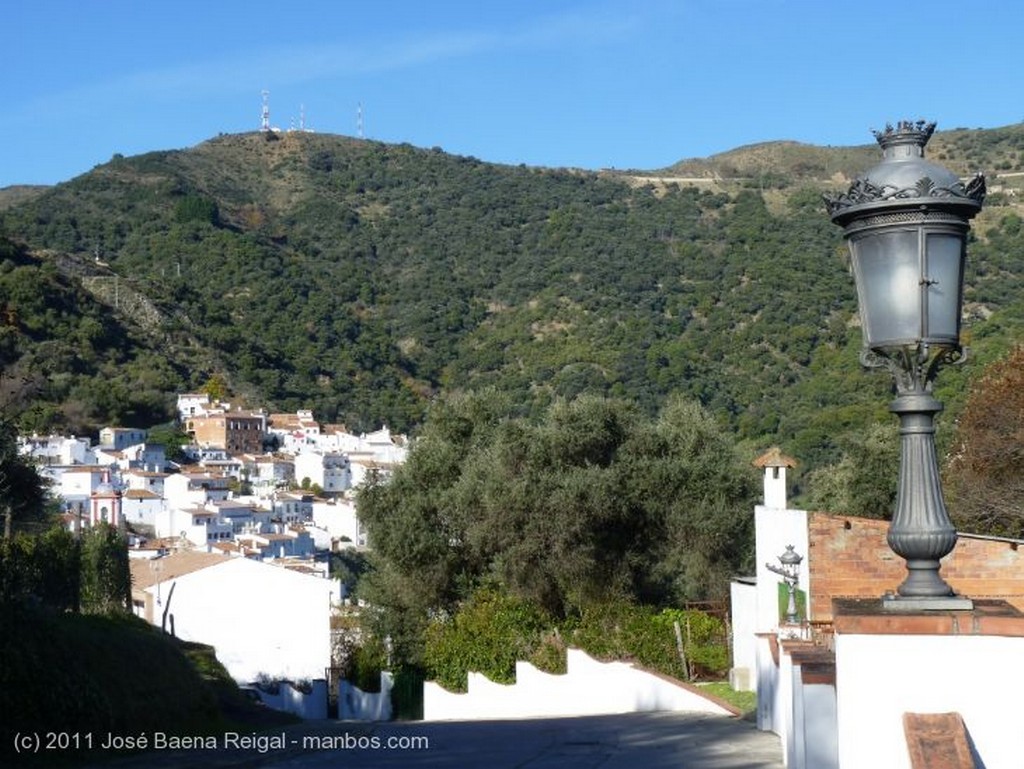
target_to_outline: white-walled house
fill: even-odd
[[[321,434],[320,425],[315,419],[311,410],[300,410],[292,414],[278,413],[268,415],[267,434],[276,438],[281,449],[289,453],[297,453],[304,450],[321,448]]]
[[[129,447],[144,443],[146,438],[146,431],[141,429],[132,428],[110,427],[106,427],[100,430],[99,437],[99,443],[101,447],[113,449],[115,451],[122,451]]]
[[[265,511],[261,514],[258,508],[249,501],[233,499],[209,501],[204,507],[213,513],[217,518],[230,524],[232,531],[236,534],[257,532],[261,531],[264,523],[269,524],[270,520],[270,511]]]
[[[308,478],[311,484],[319,486],[325,494],[341,494],[352,486],[352,476],[349,459],[345,454],[337,452],[322,453],[316,452],[303,452],[296,455],[294,459],[294,466],[295,478],[303,482]]]
[[[252,552],[258,552],[260,557],[269,559],[284,558],[311,558],[314,551],[314,542],[309,532],[301,526],[277,526],[274,530],[250,534],[236,535],[235,539],[238,543]]]
[[[264,492],[271,491],[288,485],[295,479],[295,466],[292,458],[269,454],[261,454],[259,455],[246,455],[242,457],[243,467],[248,473],[248,479],[254,489],[258,489]]]
[[[55,435],[43,436],[18,436],[18,452],[42,465],[78,465],[95,463],[95,458],[92,454],[90,441],[86,438],[68,437]]]
[[[147,491],[162,497],[164,493],[164,483],[168,475],[167,473],[136,469],[132,469],[122,473],[122,480],[126,489],[131,490],[136,490]]]
[[[122,512],[125,521],[130,525],[140,525],[152,528],[155,532],[160,513],[166,509],[166,502],[160,494],[145,489],[129,488],[123,492],[121,500]]]
[[[322,445],[325,450],[333,450],[351,454],[360,454],[369,456],[383,463],[400,464],[405,461],[407,454],[407,442],[406,437],[393,435],[386,426],[376,431],[359,435],[349,433],[339,426],[329,426],[325,433]]]
[[[1024,556],[1017,555],[1022,541],[960,533],[956,549],[943,559],[943,575],[960,595],[976,595],[970,608],[950,608],[941,601],[962,601],[956,596],[908,601],[886,597],[906,575],[906,566],[885,542],[888,523],[842,515],[788,509],[784,473],[791,460],[771,452],[754,463],[765,471],[765,504],[755,507],[757,577],[732,582],[733,680],[757,687],[757,728],[780,735],[785,765],[797,769],[855,769],[876,765],[901,769],[939,765],[939,758],[957,757],[956,766],[1017,767],[1024,745],[1017,715],[1002,704],[1001,693],[1024,683],[1020,660],[1024,651],[1024,615],[1017,605],[1024,600]],[[797,623],[787,622],[782,577],[771,569],[789,545],[801,558],[797,588]]]
[[[330,619],[332,608],[339,598],[339,583],[249,559],[208,553],[182,551],[151,561],[132,559],[133,603],[135,614],[183,639],[215,646],[217,657],[235,680],[246,683],[262,676],[295,680],[323,678],[331,664]]]
[[[179,421],[183,424],[187,421],[189,417],[198,416],[205,416],[208,412],[211,406],[210,398],[207,393],[185,393],[177,395],[177,409]]]
[[[358,519],[355,503],[351,499],[341,498],[329,501],[314,501],[312,515],[314,526],[328,535],[325,542],[314,531],[313,535],[317,542],[318,547],[328,546],[333,550],[348,546],[363,547],[367,544],[366,534]]]
[[[229,493],[229,486],[231,479],[223,475],[204,472],[184,472],[168,476],[164,482],[164,493],[170,507],[189,507],[197,505],[203,505],[208,501],[228,499]]]
[[[314,500],[313,495],[294,492],[283,492],[276,495],[271,502],[274,519],[286,524],[304,523],[313,520]]]
[[[351,484],[354,489],[362,485],[370,478],[375,476],[382,479],[390,477],[398,464],[381,461],[373,453],[350,453],[352,480]]]
[[[92,449],[96,464],[110,468],[123,469],[127,469],[128,465],[128,461],[123,452],[108,446],[97,446]]]
[[[127,447],[121,451],[125,461],[121,469],[137,469],[154,472],[162,472],[167,464],[165,447],[161,444],[144,442]]]
[[[69,467],[50,468],[53,472],[46,475],[54,479],[55,490],[65,503],[76,503],[88,499],[91,495],[104,480],[109,477],[110,471],[108,467],[96,465],[77,465]]]
[[[174,507],[168,506],[156,514],[155,533],[158,538],[183,538],[196,547],[204,547],[212,543],[233,540],[234,534],[231,521],[220,518],[215,510],[210,510],[205,506]]]

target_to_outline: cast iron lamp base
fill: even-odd
[[[891,549],[906,560],[907,576],[895,593],[883,597],[882,604],[884,609],[904,611],[937,610],[971,610],[974,602],[957,594],[939,575],[940,559],[949,554],[956,544],[957,536],[946,509],[940,485],[934,437],[934,415],[943,409],[942,404],[922,389],[901,392],[889,409],[899,417],[901,442],[900,477],[895,512],[887,537]]]

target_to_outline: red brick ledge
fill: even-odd
[[[880,599],[834,599],[832,608],[835,634],[904,635],[977,635],[1011,637],[1024,637],[1024,613],[1002,600],[975,600],[973,610],[959,611],[930,611],[900,612],[883,609]]]

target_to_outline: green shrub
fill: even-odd
[[[620,601],[589,607],[572,631],[571,642],[598,659],[620,659],[633,660],[643,666],[680,679],[688,677],[679,654],[675,625],[678,621],[691,677],[719,677],[728,670],[729,658],[725,627],[721,620],[704,612],[693,610],[666,609],[659,612],[653,608]]]
[[[468,671],[479,672],[498,683],[514,683],[516,661],[529,659],[540,643],[541,633],[548,625],[547,617],[533,605],[492,588],[477,590],[453,617],[435,619],[427,627],[424,657],[428,678],[453,691],[466,691]]]
[[[554,674],[563,674],[567,672],[567,663],[566,646],[560,634],[557,630],[542,634],[537,645],[528,660],[533,666],[542,671]]]
[[[348,677],[354,685],[363,691],[376,693],[380,691],[380,673],[388,667],[388,657],[385,645],[377,637],[370,635],[355,649],[351,661],[351,667]]]

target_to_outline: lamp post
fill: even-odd
[[[786,618],[786,623],[792,625],[797,623],[799,619],[796,602],[796,587],[799,581],[799,568],[803,558],[796,553],[793,545],[787,545],[784,553],[777,557],[782,566],[776,566],[769,563],[765,564],[767,569],[782,576],[787,587],[788,595]]]
[[[867,368],[887,367],[894,376],[897,396],[889,408],[900,419],[901,457],[896,506],[887,539],[892,550],[906,560],[908,576],[895,592],[882,599],[886,609],[971,609],[971,600],[958,596],[939,575],[940,559],[952,551],[958,537],[946,511],[940,484],[934,438],[934,416],[944,408],[932,395],[932,385],[941,366],[959,361],[963,353],[959,338],[966,241],[970,219],[980,211],[985,194],[985,179],[979,173],[965,186],[953,172],[924,160],[924,147],[934,131],[935,123],[903,121],[874,134],[883,151],[883,161],[854,181],[846,193],[824,198],[832,221],[845,229],[856,284],[864,342],[860,360]]]

